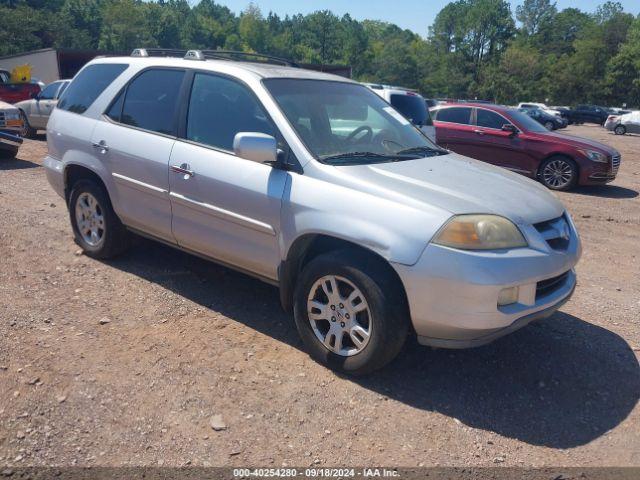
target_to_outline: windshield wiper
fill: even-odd
[[[381,154],[373,152],[348,152],[339,154],[327,156],[322,158],[322,161],[332,163],[336,161],[344,161],[342,163],[349,163],[349,161],[354,161],[358,163],[362,162],[365,159],[370,159],[376,162],[386,162],[391,161],[415,159],[415,155],[404,154],[400,153],[392,154]]]
[[[415,147],[405,149],[398,152],[397,153],[401,155],[414,154],[425,155],[431,153],[435,155],[443,155],[449,153],[447,150],[441,148],[437,148],[426,146],[421,146]]]

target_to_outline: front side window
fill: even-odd
[[[256,132],[276,136],[276,130],[258,101],[247,87],[236,81],[220,76],[202,73],[195,73],[189,104],[186,131],[186,138],[192,141],[228,151],[233,151],[233,142],[236,134],[240,132]]]
[[[461,124],[465,125],[469,125],[471,122],[471,115],[472,109],[469,107],[453,107],[449,108],[445,108],[438,111],[436,119],[437,121]]]
[[[60,82],[55,82],[46,86],[39,95],[38,98],[41,100],[51,100],[55,98],[55,95],[57,91],[60,86]]]
[[[94,64],[86,67],[76,76],[60,99],[57,108],[80,114],[84,113],[93,103],[97,98],[128,66],[127,64]]]
[[[176,115],[180,94],[180,90],[185,73],[183,70],[157,69],[145,70],[128,85],[124,94],[124,100],[119,121],[124,124],[168,135],[175,135]],[[109,111],[107,115],[117,121],[118,116],[117,105],[122,99],[118,98]]]
[[[481,109],[477,109],[477,126],[494,129],[501,129],[503,125],[510,123],[505,118],[498,114],[492,111]]]
[[[60,98],[69,85],[70,82],[62,82],[62,84],[58,92],[57,93],[57,98]]]
[[[295,79],[265,79],[263,83],[311,153],[322,162],[335,165],[378,163],[414,159],[447,153],[432,143],[401,114],[367,87],[357,84],[319,80]]]

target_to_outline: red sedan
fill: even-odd
[[[615,179],[621,160],[620,153],[608,146],[591,140],[551,132],[524,113],[512,108],[492,104],[442,104],[431,111],[436,129],[437,144],[460,154],[506,168],[538,180],[552,190],[567,190],[577,185],[594,185],[606,183]]]

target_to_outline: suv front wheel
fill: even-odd
[[[369,373],[384,366],[394,358],[401,350],[409,330],[408,312],[397,282],[378,260],[351,250],[343,250],[318,256],[306,265],[302,272],[294,295],[294,312],[297,328],[311,356],[318,361],[336,370],[356,375]]]
[[[125,250],[128,245],[128,232],[114,212],[106,192],[102,186],[87,178],[74,183],[69,199],[69,211],[71,223],[76,243],[81,247],[85,254],[91,257],[101,259],[111,258]]]

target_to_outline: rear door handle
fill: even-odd
[[[190,165],[186,163],[182,163],[180,166],[176,165],[171,165],[170,168],[173,172],[179,173],[184,175],[185,177],[183,178],[187,179],[187,177],[191,177],[195,175],[194,171],[192,170],[191,169]]]
[[[93,148],[100,150],[101,155],[102,154],[106,154],[109,150],[109,148],[104,140],[102,140],[98,143],[92,143]]]
[[[486,133],[483,130],[475,129],[474,128],[473,132],[479,135],[483,135]]]

